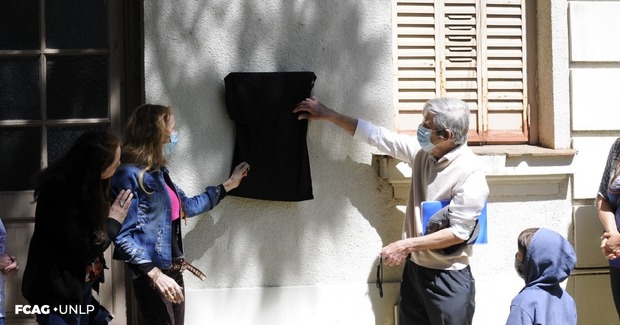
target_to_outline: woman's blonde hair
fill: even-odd
[[[144,173],[158,169],[165,165],[166,161],[163,151],[163,145],[164,141],[167,136],[167,123],[172,115],[172,108],[168,106],[149,104],[143,104],[135,109],[130,116],[126,126],[124,142],[122,146],[121,162],[125,163],[129,163],[143,168],[139,176],[140,185],[144,191],[149,192],[144,188],[142,180]]]

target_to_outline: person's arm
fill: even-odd
[[[146,249],[136,242],[133,237],[134,230],[139,229],[138,222],[138,216],[140,212],[139,200],[141,195],[148,195],[140,188],[138,180],[139,168],[129,167],[127,168],[119,168],[112,179],[111,189],[113,195],[118,196],[124,189],[134,194],[129,202],[125,201],[124,205],[127,204],[127,213],[126,218],[123,222],[120,231],[118,231],[114,240],[116,251],[126,263],[137,264],[141,264],[153,262]]]
[[[158,268],[154,267],[146,274],[151,280],[154,287],[168,300],[174,303],[180,303],[184,301],[184,297],[182,289],[175,280],[165,274]]]
[[[476,223],[484,208],[488,199],[489,190],[485,174],[482,170],[475,170],[469,174],[463,182],[455,185],[452,191],[452,196],[449,207],[448,217],[450,226],[449,229],[453,232],[455,236],[467,241],[469,240],[476,226]],[[475,162],[467,162],[466,165],[475,164]]]
[[[214,208],[226,194],[229,191],[238,187],[243,178],[247,175],[250,169],[250,164],[243,162],[236,166],[229,179],[219,186],[208,186],[203,193],[190,197],[185,194],[183,190],[174,184],[177,193],[182,203],[184,212],[185,212],[187,217],[192,217],[201,214]]]
[[[106,219],[106,223],[105,228],[106,226],[106,232],[109,240],[113,242],[116,238],[121,229],[122,225],[118,220],[110,217]]]
[[[386,246],[382,249],[380,254],[384,259],[384,263],[388,266],[395,266],[399,265],[404,261],[410,253],[417,251],[446,248],[463,242],[464,240],[458,237],[449,228],[445,228],[433,233],[422,236],[403,239],[392,243]]]
[[[133,197],[133,193],[129,190],[121,190],[117,196],[115,200],[110,207],[109,215],[106,221],[106,228],[107,236],[109,240],[114,241],[121,229],[123,223],[127,216],[128,210],[131,205],[131,201]]]
[[[616,251],[620,254],[620,235],[617,229],[617,225],[615,219],[615,210],[607,199],[608,193],[608,187],[611,181],[612,171],[615,171],[617,167],[618,154],[620,153],[620,138],[618,138],[610,148],[599,186],[599,189],[595,201],[595,205],[597,209],[597,213],[600,221],[604,228],[604,233],[601,239],[601,248],[605,257],[609,259],[613,259],[617,256],[613,252]]]
[[[326,120],[338,126],[346,131],[349,135],[353,136],[357,126],[358,120],[354,118],[344,115],[333,110],[324,105],[313,96],[299,103],[293,111],[293,113],[300,113],[297,119],[320,120]]]
[[[610,203],[606,200],[600,195],[597,195],[596,200],[596,204],[598,216],[606,232],[612,234],[618,234],[617,226],[615,219],[615,212]]]
[[[605,231],[601,238],[601,249],[605,257],[609,259],[614,259],[620,255],[620,233],[617,229],[615,218],[615,213],[610,203],[600,195],[597,195],[596,201],[596,205],[599,218],[605,230]]]
[[[390,244],[382,249],[381,254],[384,258],[384,263],[389,266],[400,265],[406,258],[409,253],[419,251],[441,249],[447,248],[454,245],[460,244],[468,240],[475,226],[476,221],[482,210],[488,198],[489,191],[484,172],[477,170],[470,174],[463,183],[455,186],[451,200],[448,216],[450,226],[432,233],[423,236],[404,239]]]
[[[414,158],[420,147],[415,137],[395,132],[379,126],[373,125],[371,122],[350,117],[337,112],[327,107],[317,100],[316,97],[311,97],[299,103],[293,111],[293,113],[299,113],[298,119],[321,120],[329,121],[343,129],[350,135],[357,139],[367,143],[373,146],[383,153],[406,162],[413,162]]]

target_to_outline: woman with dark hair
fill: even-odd
[[[200,276],[201,274],[184,259],[181,231],[181,219],[203,213],[213,208],[223,199],[227,192],[237,187],[248,172],[250,166],[246,163],[240,163],[234,170],[229,179],[219,186],[207,186],[204,192],[192,197],[187,196],[170,178],[166,163],[166,156],[171,154],[179,139],[174,116],[170,107],[158,105],[145,104],[137,108],[130,117],[127,124],[122,151],[123,164],[112,179],[112,192],[127,188],[134,194],[133,201],[127,217],[115,241],[115,258],[124,260],[132,276],[132,283],[139,312],[138,323],[148,325],[165,324],[180,325],[184,324],[184,308],[185,310],[182,270],[187,269]]]
[[[45,169],[37,176],[34,189],[34,199],[37,204],[35,215],[35,226],[29,249],[27,261],[22,283],[22,295],[33,305],[50,305],[50,313],[37,315],[38,324],[87,324],[89,315],[80,315],[76,307],[81,306],[80,310],[85,311],[91,302],[93,285],[97,290],[105,265],[103,254],[126,216],[133,196],[131,191],[120,191],[114,202],[110,204],[109,191],[110,179],[120,164],[120,147],[118,138],[106,131],[86,131],[79,137],[65,155]],[[74,306],[73,311],[67,306]]]

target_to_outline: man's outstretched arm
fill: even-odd
[[[331,122],[345,130],[349,134],[353,137],[357,126],[358,120],[354,118],[339,113],[323,105],[317,98],[313,96],[306,99],[299,103],[293,111],[293,113],[301,113],[298,117],[298,119],[318,120],[325,120]]]

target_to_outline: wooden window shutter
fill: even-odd
[[[528,134],[525,47],[525,0],[405,0],[397,2],[396,23],[397,27],[398,105],[397,129],[401,132],[413,134],[422,119],[421,112],[423,105],[428,99],[443,96],[460,98],[468,103],[471,111],[469,140],[470,144],[501,143],[527,143]]]

